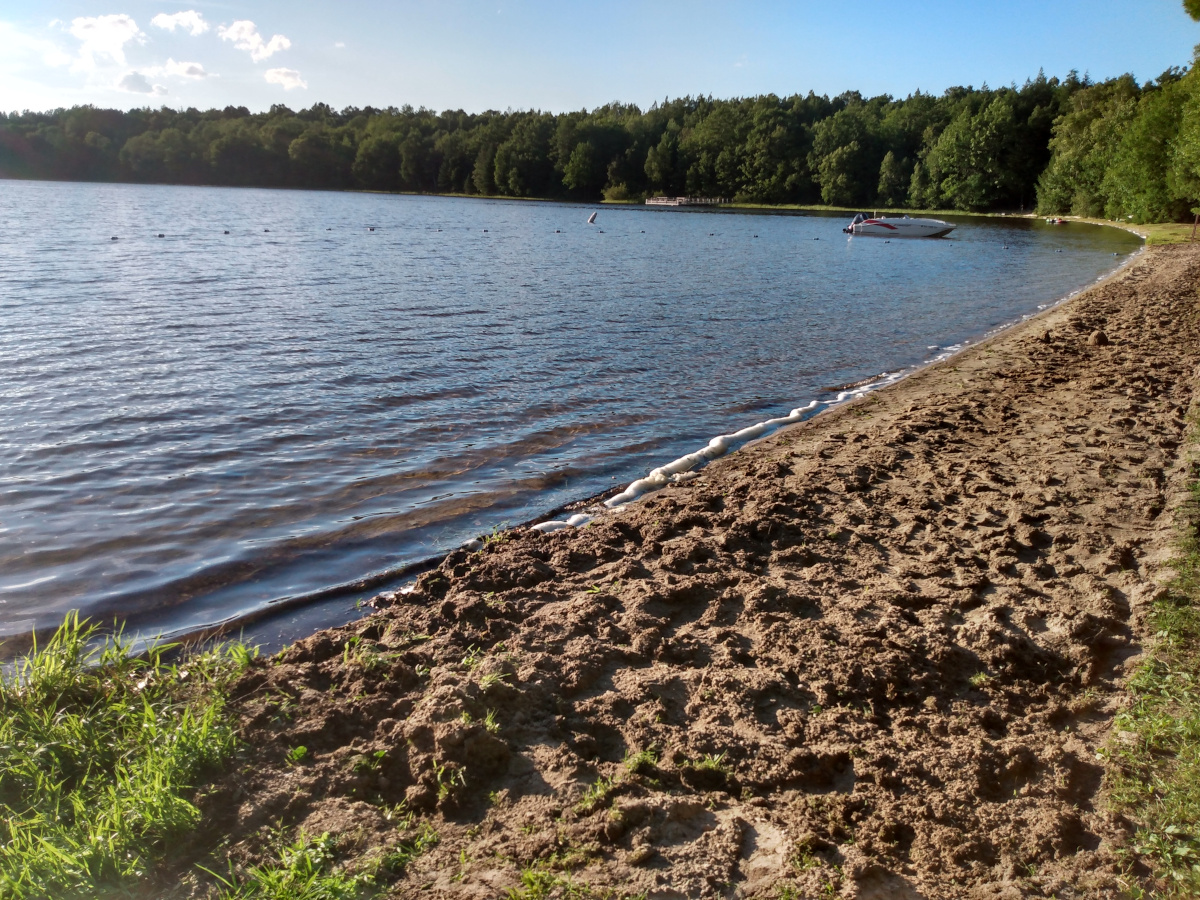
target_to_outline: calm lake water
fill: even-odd
[[[355,601],[374,591],[336,589],[369,574],[393,572],[490,531],[627,482],[721,434],[833,395],[839,385],[912,367],[1094,282],[1140,246],[1136,238],[1110,228],[965,218],[949,239],[909,242],[845,237],[842,217],[623,208],[600,208],[596,225],[585,224],[595,206],[314,192],[0,181],[0,636],[52,626],[71,608],[149,632],[186,633],[218,622],[259,618],[249,633],[271,643],[354,617]]]

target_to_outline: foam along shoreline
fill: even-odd
[[[667,464],[654,469],[646,476],[632,482],[621,492],[589,508],[586,512],[573,515],[563,520],[549,520],[530,526],[533,530],[548,533],[587,524],[602,512],[619,512],[625,505],[672,484],[683,483],[698,475],[698,470],[708,463],[735,451],[753,441],[767,436],[785,426],[799,423],[819,412],[844,402],[864,396],[868,392],[896,380],[900,375],[884,375],[867,386],[854,390],[840,392],[833,401],[812,401],[805,406],[794,409],[787,415],[766,420],[732,433],[715,437],[702,449],[682,456]]]
[[[544,534],[585,526],[606,513],[620,513],[628,505],[673,484],[682,484],[696,477],[705,465],[786,428],[899,382],[1058,307],[1089,289],[1084,287],[1039,307],[1037,311],[992,329],[976,339],[968,339],[954,345],[928,348],[939,352],[917,365],[848,385],[830,400],[813,400],[789,413],[714,438],[704,447],[652,470],[647,476],[633,481],[620,493],[587,506],[583,511],[561,519],[549,519],[526,526]],[[245,627],[279,614],[326,600],[358,594],[365,597],[376,586],[395,583],[435,567],[446,556],[443,550],[430,556],[312,592],[279,598],[249,613],[238,613],[207,625],[190,627],[135,638],[139,645],[156,640],[205,640],[229,633],[237,626]],[[1094,284],[1104,283],[1135,262],[1146,251],[1144,246],[1127,256],[1115,269],[1099,277]],[[0,650],[15,639],[24,640],[32,629],[16,630],[10,635],[0,635]],[[408,595],[414,590],[415,580],[384,592],[383,596]],[[472,553],[485,547],[485,541],[477,536],[459,545]]]
[[[550,533],[587,525],[606,512],[619,512],[627,505],[670,485],[690,481],[707,464],[790,425],[798,424],[820,413],[865,396],[869,393],[896,383],[904,378],[949,359],[965,350],[1071,301],[1090,287],[1084,287],[1040,306],[1037,312],[1029,313],[986,332],[977,340],[968,340],[946,347],[930,347],[941,352],[924,362],[901,371],[882,374],[851,389],[840,391],[832,401],[813,400],[804,406],[793,409],[788,415],[766,420],[732,433],[716,436],[703,448],[652,470],[647,476],[633,481],[621,492],[564,519],[550,519],[530,526],[535,532]],[[1115,268],[1096,279],[1091,288],[1113,278],[1137,260],[1145,250],[1144,246],[1129,255]],[[484,542],[476,537],[460,546],[473,551],[483,548]]]

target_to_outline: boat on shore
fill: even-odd
[[[940,237],[944,236],[954,229],[955,225],[941,220],[921,218],[913,218],[906,215],[898,217],[869,218],[864,214],[858,214],[843,231],[851,235],[897,238]]]

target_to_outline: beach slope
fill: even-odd
[[[228,836],[239,859],[255,860],[275,823],[338,836],[346,859],[363,862],[392,850],[390,897],[494,897],[522,885],[665,897],[796,897],[982,898],[1114,896],[1127,874],[1118,854],[1132,827],[1104,807],[1101,748],[1123,699],[1122,681],[1145,636],[1143,618],[1172,535],[1171,494],[1181,485],[1180,449],[1200,363],[1200,253],[1188,246],[1151,248],[1117,276],[1065,304],[912,377],[736,453],[677,485],[579,530],[546,535],[522,529],[499,537],[479,552],[455,551],[410,594],[380,597],[378,612],[345,628],[322,632],[251,668],[238,687],[246,761],[204,800],[206,834]]]

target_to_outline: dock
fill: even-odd
[[[678,207],[683,206],[717,206],[728,203],[728,199],[722,198],[694,197],[650,197],[645,200],[646,205]]]

